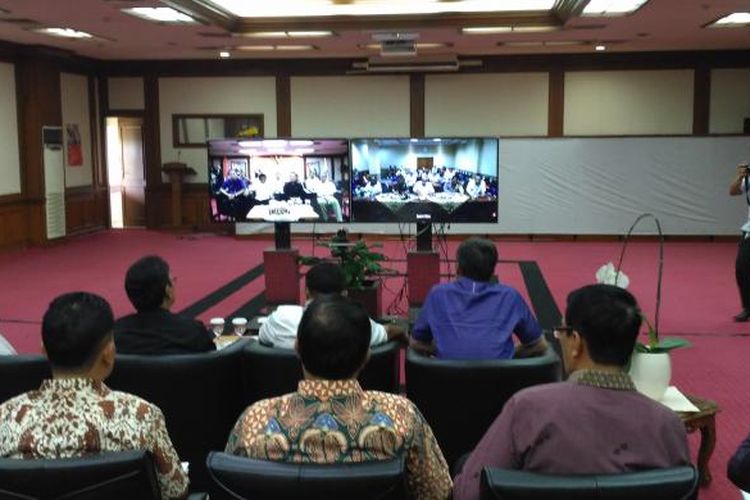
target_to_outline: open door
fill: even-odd
[[[142,119],[129,117],[108,117],[107,122],[107,146],[108,156],[107,161],[110,193],[111,221],[112,228],[131,227],[142,227],[146,225],[145,210],[145,169],[143,149],[143,142]]]

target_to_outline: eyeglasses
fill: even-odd
[[[555,327],[553,329],[553,335],[556,339],[560,339],[561,337],[561,332],[566,334],[564,335],[570,335],[570,333],[575,329],[571,326],[562,325]]]

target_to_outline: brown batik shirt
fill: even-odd
[[[0,405],[0,456],[6,458],[35,459],[80,457],[99,453],[143,449],[152,451],[163,498],[178,498],[186,493],[188,482],[167,432],[163,414],[158,407],[134,395],[110,390],[101,381],[79,378],[45,380],[39,389],[18,396]]]
[[[404,454],[406,458],[406,481],[412,496],[418,499],[444,499],[448,497],[452,485],[446,462],[430,428],[414,404],[407,399],[396,395],[373,391],[363,391],[356,380],[327,381],[323,380],[304,380],[299,383],[298,392],[254,403],[242,414],[230,435],[226,449],[228,453],[254,458],[296,463],[346,463],[385,460]]]

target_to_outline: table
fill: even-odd
[[[274,201],[266,205],[254,205],[245,218],[252,220],[259,220],[275,222],[297,222],[303,220],[316,220],[320,217],[309,204],[286,202],[278,202]]]
[[[468,196],[458,193],[434,193],[429,195],[424,199],[420,199],[416,194],[410,193],[403,195],[395,193],[383,193],[375,196],[375,199],[389,208],[392,212],[396,212],[408,203],[431,202],[436,203],[449,212],[450,212],[469,199]]]
[[[706,487],[712,482],[712,476],[709,467],[709,462],[715,447],[716,439],[716,433],[715,416],[720,410],[718,404],[713,401],[700,398],[695,396],[687,395],[687,398],[700,410],[697,412],[677,412],[684,425],[688,433],[692,433],[697,430],[700,431],[701,437],[697,463],[699,478],[700,487]]]

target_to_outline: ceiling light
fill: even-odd
[[[600,45],[596,45],[595,48],[596,51],[604,51],[606,50],[606,46],[604,45],[598,44]]]
[[[584,41],[572,40],[567,40],[565,41],[547,41],[543,42],[545,46],[566,46],[585,45],[588,43]]]
[[[278,51],[297,51],[314,50],[317,48],[312,45],[278,45],[274,47]]]
[[[251,38],[320,38],[333,36],[334,32],[327,30],[322,30],[318,31],[274,31],[254,32],[242,33],[241,36]]]
[[[53,27],[51,28],[43,28],[35,31],[46,34],[54,36],[69,38],[80,39],[86,39],[94,37],[89,33],[68,28]]]
[[[519,25],[515,26],[505,26],[483,27],[467,27],[461,29],[461,33],[467,35],[485,35],[509,33],[532,33],[556,31],[560,29],[560,26],[550,25]]]
[[[196,21],[191,17],[170,7],[136,7],[132,8],[121,9],[123,12],[144,19],[157,22],[170,23],[195,23]]]
[[[736,12],[723,17],[710,25],[712,27],[730,27],[743,26],[750,25],[750,12]]]
[[[639,8],[649,0],[591,0],[584,9],[582,13],[583,16],[612,16],[625,15],[633,12]]]
[[[229,51],[220,51],[219,53],[219,57],[222,58],[229,58],[231,55]]]
[[[417,0],[403,1],[373,0],[365,2],[310,0],[275,0],[271,2],[249,2],[245,0],[207,0],[206,3],[214,5],[239,17],[250,18],[328,16],[419,15],[454,13],[482,13],[528,11],[551,11],[557,0],[507,0],[500,2],[496,0],[455,0],[448,2],[437,2],[433,0]]]
[[[497,26],[495,27],[466,27],[461,29],[462,34],[493,34],[508,33],[512,32],[512,26]]]
[[[450,44],[443,42],[422,42],[413,44],[413,47],[420,50],[431,49],[445,48],[450,46]],[[380,43],[372,43],[368,44],[359,44],[358,48],[362,49],[373,50],[380,50],[382,47]]]
[[[317,47],[310,45],[244,45],[235,47],[236,50],[249,51],[293,51],[316,50]]]

